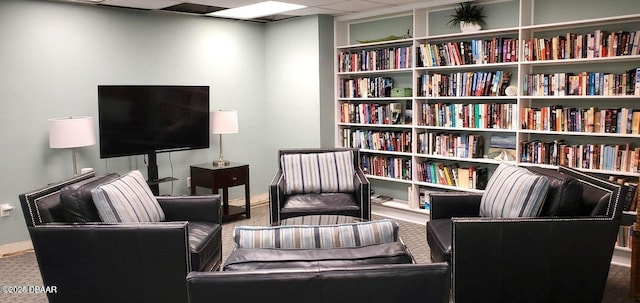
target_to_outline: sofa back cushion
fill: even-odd
[[[398,241],[398,227],[397,222],[387,219],[373,221],[331,225],[319,225],[315,226],[307,225],[286,225],[266,227],[250,226],[239,226],[234,229],[233,236],[237,248],[270,248],[293,249],[336,248],[358,247]]]
[[[541,217],[562,216],[579,216],[589,214],[582,211],[583,198],[583,185],[574,177],[561,173],[555,169],[550,169],[532,166],[526,168],[537,174],[546,176],[549,181],[549,188],[540,215]]]
[[[116,179],[98,186],[92,190],[92,196],[99,215],[103,222],[109,223],[128,222],[152,222],[163,221],[165,217],[164,213],[141,173],[136,169]]]
[[[354,189],[354,176],[355,172],[354,165],[353,153],[349,151],[343,151],[341,152],[307,153],[293,154],[286,154],[282,155],[280,160],[282,169],[285,179],[285,194],[337,192],[352,192]]]
[[[499,165],[494,173],[489,180],[484,193],[481,199],[480,212],[480,216],[501,218],[502,217],[510,218],[521,217],[534,217],[538,216],[547,193],[549,185],[548,178],[545,176],[535,174],[524,168],[510,165],[504,163]]]
[[[99,185],[105,183],[112,181],[120,177],[117,173],[113,173],[102,176],[96,177],[69,185],[63,188],[60,192],[60,202],[62,205],[65,221],[74,223],[97,222],[101,221],[92,197],[92,190]]]

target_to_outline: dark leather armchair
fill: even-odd
[[[626,188],[575,170],[561,167],[558,171],[530,168],[534,173],[546,175],[549,179],[550,185],[540,217],[516,218],[500,218],[478,217],[481,195],[469,193],[434,195],[431,204],[431,219],[427,225],[427,238],[431,251],[432,261],[449,261],[452,269],[452,295],[456,303],[509,302],[554,302],[599,303],[602,299],[621,217],[621,202],[626,193]]]
[[[48,286],[56,286],[58,292],[47,294],[50,302],[187,302],[186,275],[192,271],[218,270],[221,262],[221,218],[219,196],[177,197],[156,197],[165,214],[165,221],[148,223],[120,223],[110,224],[95,222],[97,213],[91,201],[90,189],[118,176],[114,174],[95,178],[94,173],[88,173],[30,192],[22,194],[19,197],[44,284]],[[66,199],[64,208],[60,198]]]
[[[306,215],[318,215],[322,214],[343,215],[369,220],[371,216],[370,199],[370,185],[360,166],[359,150],[355,149],[292,149],[288,150],[280,150],[278,154],[278,169],[270,184],[269,192],[270,212],[270,220],[272,224],[278,222],[283,219]],[[301,191],[291,193],[286,189],[295,181],[287,180],[287,169],[283,165],[283,158],[293,155],[326,155],[330,153],[341,153],[343,152],[350,153],[353,167],[352,182],[353,188],[347,191],[328,192],[320,189],[310,190],[301,186]],[[314,164],[321,166],[325,164],[335,165],[332,160],[326,162],[324,158],[314,159]],[[322,185],[323,181],[328,184],[320,174],[318,184]]]

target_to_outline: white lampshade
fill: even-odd
[[[48,120],[49,136],[49,144],[50,148],[71,148],[88,146],[96,144],[96,138],[94,128],[93,117],[64,117],[62,118],[54,118]]]
[[[220,110],[211,112],[210,121],[210,129],[212,134],[231,134],[238,133],[238,124],[237,111],[224,111]]]

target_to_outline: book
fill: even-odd
[[[630,211],[635,211],[636,209],[637,203],[636,190],[637,192],[638,183],[636,182],[624,182],[624,185],[627,186],[627,193],[624,200],[623,206],[623,210]]]
[[[470,185],[470,178],[469,169],[467,168],[457,168],[458,181],[458,185],[456,186],[463,188],[471,188]]]
[[[483,190],[486,188],[489,177],[488,174],[488,168],[486,167],[476,167],[475,170],[476,177],[475,182],[475,188],[478,189]]]

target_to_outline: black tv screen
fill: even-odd
[[[148,86],[126,85],[99,85],[98,92],[100,157],[105,158],[192,149],[209,148],[209,86]]]

